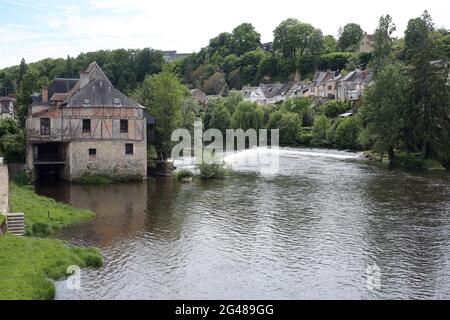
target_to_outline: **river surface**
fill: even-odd
[[[122,184],[100,187],[81,186],[64,183],[37,185],[38,193],[97,212],[97,219],[65,229],[57,236],[73,244],[98,246],[105,257],[104,267],[98,270],[81,270],[81,290],[69,290],[65,281],[57,282],[57,299],[383,299],[450,298],[450,175],[446,173],[425,173],[390,170],[365,163],[358,154],[328,150],[300,149],[280,149],[279,172],[261,174],[254,166],[235,164],[236,156],[227,158],[237,174],[223,180],[181,184],[170,178],[152,178],[147,182]],[[189,161],[184,161],[180,166],[189,166]],[[247,157],[245,151],[237,157]]]

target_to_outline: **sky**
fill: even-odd
[[[230,32],[238,25],[244,22],[251,22],[260,34],[263,42],[273,41],[273,31],[280,22],[288,18],[297,18],[303,22],[307,22],[322,30],[324,34],[337,35],[339,27],[351,22],[359,23],[366,32],[372,33],[376,27],[380,16],[386,14],[391,14],[397,27],[396,37],[402,35],[409,19],[419,16],[425,9],[429,11],[438,27],[450,28],[450,1],[446,0],[323,0],[319,1],[287,0],[190,0],[147,1],[141,0],[82,0],[78,1],[58,0],[0,0],[0,68],[18,64],[23,56],[27,62],[33,62],[48,57],[57,58],[77,55],[81,53],[103,49],[132,48],[142,48],[149,47],[162,50],[176,50],[180,53],[195,52],[208,45],[210,39],[225,31]]]

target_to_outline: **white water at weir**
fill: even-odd
[[[359,160],[363,159],[363,155],[361,152],[355,153],[355,152],[331,150],[327,149],[285,148],[253,148],[240,151],[224,153],[222,158],[226,167],[235,171],[248,171],[263,172],[275,174],[278,173],[278,170],[263,170],[269,168],[272,164],[272,169],[276,167],[273,162],[280,158],[285,158],[296,159],[300,161],[304,159],[316,158],[340,160]],[[184,157],[174,161],[174,164],[177,169],[183,169],[195,171],[195,157]]]

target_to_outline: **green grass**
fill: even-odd
[[[10,206],[12,212],[23,212],[25,216],[26,231],[27,235],[46,235],[51,234],[54,230],[58,230],[65,226],[87,220],[95,217],[95,213],[89,210],[75,208],[69,205],[57,202],[49,198],[37,195],[34,191],[33,187],[29,186],[18,186],[13,180],[10,184]]]
[[[76,183],[84,185],[109,185],[113,183],[115,181],[111,178],[106,176],[94,175],[86,175],[74,181]]]
[[[55,295],[55,287],[53,283],[50,279],[55,280],[63,278],[67,276],[66,271],[68,266],[76,265],[82,268],[90,267],[97,268],[102,266],[103,262],[100,252],[94,248],[90,248],[70,247],[61,241],[52,239],[43,239],[6,235],[0,238],[0,300],[10,299],[31,300],[36,300],[53,299]]]

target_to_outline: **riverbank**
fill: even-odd
[[[19,185],[11,180],[10,187],[10,203],[11,211],[16,212],[22,212],[25,214],[26,234],[44,236],[48,235],[66,226],[84,221],[96,217],[93,211],[76,208],[72,206],[58,202],[49,198],[37,195],[34,191],[32,186],[23,185]]]
[[[102,266],[102,258],[98,249],[92,248],[71,247],[67,245],[62,241],[53,239],[44,239],[25,237],[19,237],[8,235],[0,237],[0,300],[45,300],[54,299],[56,290],[52,280],[57,280],[67,276],[67,267],[74,265],[84,268],[88,267],[97,268]]]
[[[5,299],[35,300],[54,299],[56,289],[52,280],[57,280],[67,276],[67,268],[73,265],[83,268],[89,267],[98,268],[103,265],[103,259],[99,249],[95,248],[86,248],[70,246],[60,240],[37,238],[44,236],[49,236],[55,231],[69,225],[90,219],[95,217],[95,213],[89,210],[79,209],[36,194],[32,186],[22,185],[10,180],[9,197],[12,211],[25,213],[26,237],[7,235],[0,237],[0,300]]]

